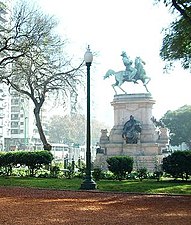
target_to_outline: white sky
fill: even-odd
[[[113,109],[110,103],[113,100],[114,92],[111,85],[115,80],[111,78],[104,81],[103,77],[108,69],[112,69],[116,71],[125,70],[120,54],[124,49],[133,61],[136,56],[140,56],[146,63],[145,69],[147,74],[151,79],[148,88],[156,102],[153,109],[153,115],[157,118],[162,117],[167,110],[174,110],[186,104],[191,104],[191,99],[188,91],[191,83],[191,74],[178,67],[174,71],[169,74],[163,74],[163,68],[164,64],[159,56],[159,52],[163,36],[161,32],[163,28],[168,26],[171,16],[167,9],[162,4],[159,6],[153,6],[154,0],[98,0],[94,1],[88,0],[35,0],[45,12],[56,16],[60,23],[59,30],[60,34],[67,37],[70,41],[69,50],[76,58],[83,58],[84,53],[88,44],[93,52],[99,53],[94,59],[91,71],[92,84],[91,95],[91,99],[93,102],[93,110],[96,116],[100,121],[104,121],[112,127],[113,125]],[[145,92],[141,84],[136,84],[126,83],[123,88],[128,92]]]

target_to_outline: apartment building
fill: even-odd
[[[5,151],[24,150],[31,150],[42,149],[43,147],[42,142],[41,142],[38,130],[36,126],[36,122],[33,111],[34,109],[34,105],[31,100],[24,96],[13,90],[10,93],[9,110],[8,114],[10,115],[9,118],[9,135],[5,138],[5,142],[4,147]],[[46,110],[42,108],[41,113],[41,119],[44,132],[47,134],[47,123]]]
[[[9,119],[9,131],[7,137],[5,137],[5,149],[6,151],[20,149],[25,149],[28,143],[28,117],[29,119],[28,111],[28,107],[26,107],[28,101],[17,93],[18,92],[12,91],[11,92],[9,98],[10,98],[9,105],[8,110],[7,108],[7,113],[9,116],[8,121]]]
[[[5,135],[4,135],[7,130],[5,127],[6,123],[8,125],[5,120],[5,108],[7,104],[6,93],[7,93],[7,89],[6,85],[5,85],[1,83],[0,86],[0,151],[4,150],[4,139]],[[8,16],[9,12],[8,7],[9,1],[4,0],[0,0],[0,30],[2,30],[6,25],[8,21]],[[5,52],[0,52],[0,60],[5,56]],[[3,37],[4,33],[2,32],[0,32],[0,38]],[[2,73],[4,72],[3,68],[0,67],[0,73]],[[0,44],[1,46],[1,41]]]

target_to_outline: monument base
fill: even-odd
[[[96,161],[94,162],[94,166],[100,167],[105,170],[107,169],[107,165],[106,161],[108,157],[123,155],[132,157],[134,160],[134,170],[136,170],[139,168],[146,167],[150,172],[154,172],[156,166],[160,165],[163,158],[163,156],[161,152],[161,149],[157,143],[154,144],[150,143],[129,144],[123,143],[125,144],[116,144],[118,143],[112,144],[108,143],[105,147],[103,150],[104,150],[102,154],[98,153],[96,156]]]
[[[155,167],[161,163],[163,157],[162,150],[167,147],[168,143],[168,137],[166,128],[162,128],[161,131],[156,129],[154,124],[151,119],[152,117],[152,107],[155,102],[152,98],[150,93],[141,93],[137,94],[127,94],[115,95],[112,103],[111,104],[114,108],[114,125],[110,132],[109,136],[107,136],[107,130],[101,130],[102,134],[100,138],[100,148],[103,150],[101,155],[99,152],[96,157],[95,166],[100,166],[104,169],[107,169],[106,159],[112,156],[125,155],[133,157],[134,161],[134,169],[137,169],[141,167],[146,167],[150,171],[154,171]],[[136,144],[129,144],[124,140],[122,136],[123,130],[124,125],[131,115],[141,122],[142,128],[139,139]]]

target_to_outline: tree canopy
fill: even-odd
[[[155,0],[155,2],[162,2],[166,5],[165,6],[169,8],[170,12],[174,14],[176,16],[175,17],[174,21],[170,24],[168,28],[164,29],[164,36],[162,46],[160,51],[160,55],[163,60],[167,62],[167,66],[171,67],[173,63],[177,60],[181,62],[183,68],[186,69],[191,69],[191,4],[190,0]]]
[[[10,88],[15,90],[22,95],[24,95],[28,98],[31,99],[34,104],[34,113],[40,137],[45,149],[49,149],[50,147],[45,136],[41,122],[40,112],[44,103],[48,96],[55,96],[62,95],[63,102],[71,93],[77,95],[77,86],[81,83],[82,75],[81,71],[82,63],[79,63],[76,67],[72,62],[71,58],[64,52],[65,42],[56,34],[55,29],[57,25],[57,21],[52,17],[44,14],[36,7],[32,6],[25,1],[20,1],[22,3],[15,5],[11,20],[11,25],[0,29],[2,43],[0,51],[3,53],[4,57],[0,62],[0,68],[6,68],[5,72],[0,74],[1,81],[9,85]]]
[[[167,111],[163,117],[161,119],[165,125],[170,131],[170,144],[174,146],[182,144],[184,141],[191,150],[191,107],[191,106],[187,105],[185,105],[174,111]]]
[[[85,125],[86,121],[85,116],[79,113],[77,113],[70,116],[71,115],[60,116],[56,115],[52,117],[51,116],[50,122],[48,128],[48,135],[49,133],[50,142],[57,143],[73,144],[71,143],[83,145],[85,144]],[[92,144],[94,145],[99,141],[101,133],[101,129],[106,126],[102,123],[101,123],[94,119],[92,119],[91,127],[92,133],[91,131]]]

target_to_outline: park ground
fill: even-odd
[[[0,225],[58,225],[62,224],[67,225],[118,225],[116,224],[125,225],[175,225],[191,225],[191,195],[153,195],[139,194],[119,193],[92,191],[70,191],[54,190],[31,188],[5,187],[0,187]]]

